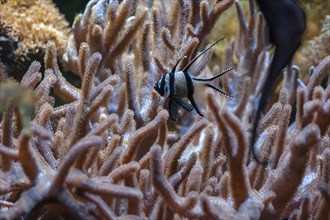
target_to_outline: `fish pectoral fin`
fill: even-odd
[[[183,100],[179,98],[173,98],[177,104],[181,106],[181,107],[187,111],[189,111],[189,112],[193,110],[193,106]]]
[[[195,109],[197,113],[201,116],[204,116],[200,111],[197,106],[194,100],[193,96],[189,96],[188,98],[192,105]]]
[[[177,105],[173,98],[171,98],[169,99],[168,108],[169,114],[171,119],[175,121],[179,118],[178,110]]]

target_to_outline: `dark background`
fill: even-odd
[[[87,0],[54,0],[53,2],[56,4],[60,11],[64,14],[66,19],[70,22],[70,25],[72,25],[75,15],[82,13],[86,5],[89,1]]]

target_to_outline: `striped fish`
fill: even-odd
[[[171,119],[175,121],[179,118],[178,110],[178,106],[180,106],[187,111],[192,111],[194,108],[199,115],[203,116],[196,104],[193,97],[195,91],[195,87],[201,84],[204,86],[209,87],[227,97],[231,97],[219,88],[216,87],[208,83],[228,72],[234,68],[229,68],[210,78],[197,78],[193,76],[189,73],[189,69],[194,62],[201,56],[216,44],[224,38],[222,38],[211,45],[190,61],[184,69],[180,71],[176,70],[177,66],[183,58],[179,59],[173,68],[171,72],[164,75],[159,80],[154,83],[154,88],[160,95],[164,97],[169,98],[168,108],[169,114]],[[191,104],[183,100],[183,98],[187,98]]]

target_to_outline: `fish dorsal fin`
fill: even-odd
[[[182,71],[184,72],[188,72],[189,69],[192,64],[201,56],[211,48],[219,42],[224,39],[224,37],[218,40],[214,43],[209,46],[205,49],[199,54],[190,61],[187,65]]]
[[[172,69],[171,73],[172,71],[172,73],[176,72],[176,69],[181,60],[185,59],[187,57],[185,56],[181,58],[177,61],[177,62]]]

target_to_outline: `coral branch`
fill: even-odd
[[[73,146],[61,163],[60,163],[57,174],[53,181],[53,187],[57,187],[61,186],[64,182],[69,172],[69,170],[72,166],[72,165],[82,153],[88,150],[89,148],[94,147],[99,148],[102,143],[102,139],[100,137],[94,136],[90,136],[81,140]]]
[[[247,138],[241,125],[237,117],[236,117],[226,109],[222,110],[219,114],[219,108],[216,103],[213,96],[212,97],[209,92],[207,96],[208,101],[216,119],[217,125],[219,129],[224,135],[224,148],[226,156],[228,161],[227,165],[229,173],[229,183],[231,188],[231,192],[233,197],[236,208],[240,206],[248,196],[251,192],[251,188],[246,169],[245,165],[247,160],[247,155],[248,143]],[[231,133],[233,132],[236,140],[234,141],[231,140]]]
[[[184,150],[186,145],[203,129],[207,126],[207,121],[203,119],[204,120],[201,120],[192,127],[171,149],[167,154],[167,159],[165,167],[165,176],[169,177],[170,175],[175,173],[177,168],[178,160]]]
[[[107,195],[116,197],[129,198],[133,198],[139,200],[141,200],[143,197],[142,193],[138,190],[134,188],[119,185],[107,183],[102,183],[102,184],[91,181],[87,179],[71,177],[69,176],[67,180],[67,183],[73,186],[77,187],[90,193],[91,193],[102,196]]]
[[[69,83],[66,80],[61,73],[57,64],[57,55],[55,43],[51,41],[49,41],[47,45],[47,48],[45,58],[45,67],[48,68],[52,69],[57,79],[57,80],[54,86],[54,89],[57,95],[58,95],[62,98],[67,101],[75,101],[79,99],[80,97],[80,91],[75,88]]]
[[[4,156],[9,159],[14,160],[18,159],[18,151],[16,149],[12,149],[1,144],[0,147],[0,154]]]
[[[307,98],[310,99],[311,99],[313,93],[313,89],[322,82],[323,79],[329,74],[330,64],[330,56],[326,56],[315,69],[308,84],[307,85]]]
[[[308,152],[320,142],[320,131],[318,127],[314,124],[310,124],[303,129],[297,135],[291,142],[289,148],[290,152],[282,162],[278,166],[277,171],[266,183],[262,190],[271,189],[276,195],[272,202],[275,211],[274,213],[269,206],[265,208],[262,213],[261,218],[280,218],[284,209],[286,205],[293,195],[301,181],[306,168],[306,165],[309,158]]]
[[[157,136],[158,132],[164,123],[166,123],[167,119],[168,119],[168,115],[167,111],[163,110],[164,111],[159,112],[156,118],[145,126],[136,131],[132,136],[129,142],[126,150],[122,156],[121,157],[121,163],[123,164],[127,163],[132,160],[139,159],[145,154],[154,143],[157,139]]]
[[[11,148],[13,147],[13,128],[12,130],[13,124],[14,105],[13,101],[10,101],[8,105],[6,110],[3,113],[2,118],[2,122],[1,139],[1,143],[5,146]],[[11,160],[9,160],[5,157],[2,154],[1,159],[1,166],[4,172],[10,170],[11,164]]]
[[[30,145],[30,136],[26,134],[22,134],[19,139],[19,151],[18,158],[22,165],[24,171],[28,178],[33,182],[41,171],[35,153],[32,149]]]
[[[86,118],[87,113],[87,109],[90,101],[90,95],[93,82],[93,78],[100,63],[102,58],[101,54],[97,53],[94,53],[89,60],[84,75],[82,87],[82,96],[79,102],[78,110],[74,120],[74,123],[73,128],[74,132],[72,132],[69,139],[68,146],[72,146],[80,138],[85,134],[86,134],[87,124],[88,118]]]
[[[137,123],[137,126],[140,127],[144,124],[144,121],[140,112],[137,101],[134,86],[133,71],[132,62],[129,60],[128,59],[125,63],[125,79],[126,91],[128,108],[134,111],[134,118]]]
[[[189,209],[195,205],[196,201],[196,195],[192,194],[188,195],[188,197],[184,199],[177,196],[173,188],[168,182],[165,177],[163,173],[161,159],[161,148],[156,145],[151,148],[151,175],[153,183],[157,190],[161,195],[166,202],[170,207],[172,209],[181,214],[183,214],[189,210]]]

